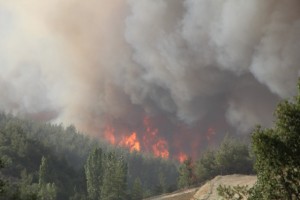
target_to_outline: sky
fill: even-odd
[[[196,154],[205,147],[212,145],[227,132],[243,135],[249,134],[257,123],[269,128],[272,124],[274,107],[282,98],[290,98],[296,94],[296,88],[300,67],[300,0],[294,0],[147,0],[91,0],[87,1],[73,0],[0,0],[0,110],[27,118],[56,123],[74,124],[79,130],[93,136],[111,141],[111,134],[119,142],[134,132],[145,151],[152,151],[154,144],[161,144],[160,148],[167,148],[171,155],[181,153]]]

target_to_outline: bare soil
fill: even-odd
[[[163,195],[146,199],[144,200],[218,200],[219,198],[217,194],[217,188],[220,184],[223,185],[232,186],[241,185],[239,186],[247,185],[251,188],[257,180],[256,176],[238,175],[228,175],[226,176],[218,176],[208,182],[199,188],[190,189],[182,191],[180,191],[170,194]]]
[[[190,189],[178,191],[170,194],[167,194],[154,197],[145,199],[146,200],[190,200],[195,194],[199,188],[192,188],[194,189]]]
[[[215,200],[220,199],[218,196],[217,191],[217,187],[220,185],[232,186],[236,186],[238,185],[243,186],[247,185],[249,188],[253,186],[257,179],[256,176],[238,175],[229,175],[225,176],[218,176],[211,180],[201,187],[196,193],[191,200]]]

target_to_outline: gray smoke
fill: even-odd
[[[295,94],[300,67],[300,0],[253,0],[249,1],[237,0],[95,0],[88,1],[70,0],[48,0],[44,1],[34,0],[0,0],[0,90],[1,94],[0,109],[15,114],[55,122],[73,123],[87,133],[101,136],[103,128],[108,123],[121,129],[125,127],[130,130],[141,129],[145,115],[151,117],[160,131],[161,136],[169,141],[171,150],[179,147],[189,153],[188,144],[176,144],[175,140],[185,133],[188,138],[195,139],[206,134],[207,129],[213,127],[218,134],[233,131],[239,133],[247,133],[258,123],[269,127],[272,123],[272,113],[277,102],[282,98],[289,98]],[[189,131],[181,132],[179,126],[189,127]],[[206,143],[201,139],[200,143]]]

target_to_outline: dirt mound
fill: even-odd
[[[236,175],[229,175],[225,176],[218,176],[213,179],[202,186],[191,199],[192,200],[215,200],[219,199],[216,188],[220,185],[224,185],[231,186],[241,185],[239,186],[247,185],[250,187],[252,187],[256,181],[257,180],[256,176]]]

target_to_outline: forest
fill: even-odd
[[[298,83],[299,93],[293,100],[284,100],[277,107],[275,111],[275,124],[273,128],[265,129],[259,126],[253,130],[251,145],[242,142],[227,135],[217,148],[208,149],[198,159],[194,160],[190,157],[182,163],[173,160],[161,158],[109,145],[103,141],[90,137],[79,132],[73,125],[66,127],[61,124],[57,125],[24,119],[5,113],[0,113],[0,159],[1,175],[0,187],[1,199],[21,199],[62,200],[66,199],[75,200],[95,200],[99,199],[108,200],[139,200],[144,198],[200,185],[217,175],[238,174],[257,174],[258,180],[254,187],[243,192],[251,199],[299,199],[300,193],[300,148],[299,144],[300,120],[300,82]],[[219,193],[226,199],[235,199],[235,194],[246,188],[235,188],[219,187]]]
[[[0,199],[86,199],[87,195],[87,183],[89,160],[91,160],[94,152],[98,149],[102,152],[103,163],[120,167],[121,163],[125,171],[124,179],[126,195],[129,195],[135,183],[140,183],[143,187],[143,195],[148,196],[158,194],[164,191],[171,191],[176,189],[176,181],[178,174],[174,161],[157,158],[150,155],[143,155],[137,152],[130,153],[129,150],[112,147],[103,142],[84,135],[76,130],[74,126],[65,127],[61,124],[57,125],[32,121],[18,118],[11,115],[2,113],[0,116],[0,137],[1,175],[2,185]],[[112,167],[104,167],[102,168],[114,170]],[[120,159],[124,162],[119,163]],[[127,196],[122,199],[130,198]]]
[[[103,141],[89,137],[77,131],[74,125],[65,128],[62,124],[58,125],[33,121],[19,118],[9,114],[0,113],[0,127],[1,183],[1,199],[56,199],[60,200],[69,199],[139,199],[173,191],[180,188],[187,188],[201,183],[219,174],[244,173],[253,173],[252,164],[252,159],[249,153],[249,147],[245,144],[241,144],[229,137],[225,138],[219,149],[212,149],[207,151],[196,161],[189,158],[181,164],[176,161],[155,157],[151,155],[135,152],[109,145]]]

